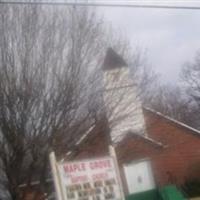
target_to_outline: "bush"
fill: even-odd
[[[186,194],[190,197],[195,197],[200,196],[200,180],[198,179],[194,179],[192,180],[187,180],[183,186],[182,187],[182,188]]]

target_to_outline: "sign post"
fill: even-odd
[[[49,156],[50,163],[52,171],[52,175],[53,175],[54,182],[56,193],[57,200],[65,200],[61,197],[63,196],[62,194],[62,190],[60,185],[60,181],[58,176],[59,176],[57,168],[57,163],[56,159],[55,154],[54,152],[51,152]]]
[[[122,198],[122,200],[126,199],[125,198],[125,196],[123,190],[123,185],[121,180],[120,171],[118,166],[120,166],[118,164],[117,157],[115,149],[111,144],[109,147],[109,150],[110,154],[113,158],[115,163],[117,176],[120,187],[119,186]]]

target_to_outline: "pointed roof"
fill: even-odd
[[[190,131],[190,133],[194,133],[195,135],[200,136],[200,130],[198,130],[186,124],[184,124],[184,123],[170,117],[159,112],[154,110],[154,109],[147,107],[143,107],[143,109],[156,115],[165,119],[165,120],[169,120],[168,121],[173,123],[180,127],[184,128]]]
[[[123,58],[118,54],[111,48],[108,48],[107,51],[104,61],[102,69],[105,70],[110,70],[118,68],[127,67],[127,65]]]

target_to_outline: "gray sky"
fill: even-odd
[[[155,71],[161,74],[163,81],[173,82],[174,83],[178,81],[178,76],[182,65],[187,61],[191,61],[194,57],[195,53],[200,47],[200,10],[179,10],[157,9],[131,8],[117,8],[105,7],[100,9],[100,13],[104,15],[105,20],[111,24],[115,29],[119,29],[131,42],[133,46],[136,44],[143,48],[147,48],[147,54],[149,63],[150,63]],[[200,6],[200,1],[176,1],[176,3],[172,3],[172,1],[166,1],[161,3],[164,5]],[[159,5],[153,1],[143,1],[144,3],[143,4],[153,4]],[[142,4],[142,0],[138,2]],[[131,4],[133,1],[129,1]]]

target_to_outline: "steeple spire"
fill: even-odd
[[[118,54],[111,48],[108,48],[107,51],[104,61],[102,69],[105,70],[109,70],[125,67],[127,67],[127,65],[123,58]]]

